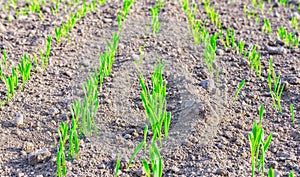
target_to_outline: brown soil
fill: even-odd
[[[135,61],[141,57],[140,47],[145,46],[144,54],[139,66],[148,83],[154,67],[159,60],[165,61],[164,77],[167,84],[167,108],[172,114],[169,140],[165,141],[161,150],[164,166],[162,176],[251,176],[250,148],[248,134],[252,129],[254,120],[259,120],[258,111],[261,104],[266,105],[263,122],[266,136],[271,132],[273,133],[271,144],[266,154],[266,169],[273,167],[278,175],[287,177],[291,170],[299,177],[300,171],[300,91],[300,50],[284,46],[285,54],[269,54],[267,46],[282,47],[277,38],[276,29],[283,25],[289,31],[295,31],[291,26],[289,16],[297,11],[297,1],[292,8],[284,7],[274,2],[266,3],[264,14],[257,10],[259,18],[268,18],[272,25],[272,33],[268,35],[261,32],[262,22],[258,25],[254,19],[249,19],[243,13],[244,1],[234,1],[216,0],[212,1],[223,25],[223,32],[228,28],[235,28],[236,39],[246,41],[246,47],[257,44],[258,50],[262,55],[263,72],[261,81],[250,69],[245,57],[231,50],[227,50],[218,42],[217,48],[221,54],[216,56],[216,65],[221,69],[217,83],[215,78],[210,78],[204,60],[204,44],[196,46],[188,32],[188,24],[186,15],[182,9],[179,2],[167,1],[160,14],[161,29],[157,35],[152,34],[148,24],[152,22],[149,8],[154,6],[154,2],[139,0],[134,3],[124,24],[111,76],[104,81],[103,92],[99,96],[100,105],[96,118],[99,136],[81,140],[79,159],[67,162],[68,176],[113,176],[116,162],[119,152],[122,158],[121,163],[120,176],[144,176],[141,160],[144,155],[141,151],[129,169],[125,168],[134,150],[143,138],[143,128],[146,123],[144,110],[140,97],[139,73]],[[46,69],[32,75],[26,86],[25,91],[18,90],[15,97],[0,108],[0,176],[55,176],[56,170],[57,131],[61,122],[70,122],[69,110],[74,100],[83,98],[82,86],[86,78],[99,64],[98,55],[106,50],[106,41],[111,39],[112,34],[118,32],[117,19],[117,11],[123,4],[109,0],[105,5],[97,7],[96,12],[90,12],[75,24],[75,28],[69,33],[70,41],[63,39],[59,45],[52,41],[49,65]],[[52,15],[49,1],[42,9],[44,20],[40,20],[38,14],[31,14],[8,21],[8,16],[13,19],[14,10],[3,11],[3,4],[1,4],[0,29],[0,43],[1,51],[6,48],[8,55],[8,69],[4,69],[4,74],[10,73],[11,67],[17,67],[24,53],[31,55],[45,49],[47,35],[55,36],[54,27],[64,22],[71,9],[74,13],[79,6],[68,6],[67,12],[62,5],[56,17]],[[273,58],[275,72],[280,73],[286,87],[282,96],[283,115],[274,110],[267,83],[267,72],[270,57]],[[27,162],[29,153],[46,147],[51,153],[51,158],[45,162],[31,165]],[[216,29],[204,11],[204,5],[197,1],[199,10],[198,17],[208,21],[206,27],[212,34]],[[233,99],[237,87],[243,78],[247,81],[234,104]],[[4,83],[0,80],[0,100],[6,100],[6,91]],[[16,126],[14,120],[17,115],[23,115],[24,121],[23,126]],[[291,123],[290,103],[293,103],[295,111],[295,124]],[[26,6],[26,3],[19,3],[18,7]],[[271,6],[275,7],[272,12],[268,11]]]

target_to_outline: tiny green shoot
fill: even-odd
[[[245,79],[243,79],[239,85],[237,89],[235,94],[234,101],[235,102],[238,96],[238,95],[245,83]]]
[[[292,120],[293,125],[295,122],[294,108],[292,103],[290,103],[290,109]]]

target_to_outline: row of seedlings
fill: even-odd
[[[38,73],[39,64],[36,53],[34,53],[32,58],[30,55],[24,54],[22,59],[17,68],[11,67],[11,75],[5,76],[3,69],[8,69],[7,62],[7,52],[5,48],[2,53],[3,65],[0,59],[0,79],[2,79],[5,85],[6,89],[7,101],[10,101],[13,96],[15,95],[15,91],[19,89],[18,85],[19,83],[18,76],[20,72],[22,80],[22,92],[25,88],[25,83],[30,79],[32,68],[35,73]],[[88,5],[86,4],[86,0],[82,4],[74,15],[71,11],[70,14],[65,24],[63,21],[61,26],[57,28],[55,26],[55,35],[56,43],[59,44],[61,37],[67,37],[68,32],[73,29],[77,21],[78,21],[88,12],[96,10],[96,4],[92,3]],[[48,36],[46,40],[46,46],[45,51],[41,50],[40,51],[41,67],[44,71],[48,66],[48,60],[50,56],[52,36]],[[0,104],[2,105],[5,103],[3,102]]]
[[[97,110],[99,106],[98,95],[99,92],[102,93],[102,87],[104,78],[109,76],[111,72],[113,64],[119,41],[119,34],[112,34],[112,42],[107,41],[107,45],[108,49],[102,54],[99,54],[99,58],[100,62],[99,67],[95,69],[94,73],[87,79],[84,87],[83,88],[85,94],[84,98],[82,102],[80,100],[74,101],[73,106],[70,110],[72,117],[71,126],[63,122],[61,123],[61,127],[58,133],[60,137],[60,141],[57,153],[56,163],[57,167],[57,176],[67,176],[66,158],[70,160],[75,158],[79,159],[79,138],[83,138],[89,136],[97,135],[97,129],[95,121],[95,117]],[[119,11],[122,16],[118,16],[119,30],[121,30],[121,24],[126,18],[129,12],[131,6],[134,0],[124,0],[123,11]],[[65,148],[68,143],[68,149]]]
[[[251,156],[251,162],[252,166],[251,169],[251,173],[252,177],[254,177],[255,173],[255,169],[257,166],[258,171],[264,175],[265,167],[264,163],[265,159],[265,155],[264,155],[268,148],[270,144],[272,137],[272,133],[270,133],[265,142],[264,139],[264,132],[262,124],[263,115],[264,107],[265,106],[261,105],[259,113],[260,122],[258,126],[256,120],[254,120],[254,124],[252,130],[248,135],[249,140],[250,144]],[[244,43],[238,42],[237,48],[234,39],[234,30],[227,29],[226,33],[225,40],[220,36],[222,42],[225,48],[229,46],[231,40],[231,48],[234,49],[241,54],[244,54],[245,58],[247,56],[250,63],[250,72],[254,67],[255,72],[260,79],[261,75],[262,66],[260,60],[260,53],[256,52],[256,46],[250,47],[249,51],[244,51]],[[281,101],[281,97],[284,87],[284,86],[281,82],[280,78],[280,74],[277,76],[274,70],[272,62],[272,58],[270,58],[270,62],[268,72],[268,87],[270,92],[275,110],[279,111],[282,115]],[[239,85],[235,94],[234,101],[235,101],[240,91],[245,84],[245,80],[243,80]],[[290,109],[292,117],[292,123],[294,123],[294,110],[292,102],[290,105]],[[274,177],[274,170],[271,168],[269,168],[268,175],[270,177]],[[294,175],[293,171],[291,171],[288,177],[293,177]],[[215,27],[220,28],[219,25]]]

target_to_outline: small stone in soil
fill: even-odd
[[[28,163],[31,165],[36,165],[36,164],[48,161],[51,157],[51,153],[47,148],[43,148],[43,149],[38,150],[29,154],[28,157]]]
[[[21,114],[17,114],[14,119],[14,123],[16,126],[20,126],[24,124],[23,120],[24,122],[23,115]]]

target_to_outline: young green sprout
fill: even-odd
[[[18,64],[18,68],[22,77],[22,88],[23,92],[25,88],[25,84],[30,78],[30,73],[32,66],[31,61],[29,61],[28,62],[27,57],[25,53],[24,56],[21,62],[21,63]]]
[[[272,136],[272,134],[271,132],[267,138],[266,143],[264,140],[264,131],[262,126],[262,122],[260,122],[260,125],[257,125],[256,120],[254,120],[254,124],[252,130],[252,132],[248,134],[248,136],[250,143],[251,157],[252,171],[251,176],[254,177],[255,171],[255,167],[257,166],[259,170],[263,173],[264,173],[264,165],[265,153],[267,150],[270,144]]]
[[[69,136],[69,150],[68,155],[69,159],[74,159],[75,154],[76,152],[76,159],[78,159],[79,147],[79,143],[77,131],[78,125],[76,124],[78,124],[76,119],[74,115],[72,115],[72,122],[70,131]]]
[[[272,60],[272,58],[270,58],[270,60],[268,72],[268,80],[267,78],[269,90],[272,98],[274,108],[280,112],[281,115],[282,113],[281,100],[281,96],[284,89],[284,85],[281,84],[280,74],[277,76],[273,67]],[[272,90],[272,86],[273,84],[273,88]]]
[[[52,37],[50,36],[47,37],[46,52],[46,56],[45,54],[46,58],[49,58],[50,54],[51,47],[51,43]],[[47,67],[48,64],[48,61],[45,62]]]
[[[291,22],[292,27],[297,30],[298,28],[299,30],[299,23],[297,18],[296,17],[292,17]]]
[[[150,161],[152,172],[152,174],[150,171],[150,167],[149,167],[148,162],[145,157],[142,161],[143,167],[144,169],[147,177],[151,177],[151,174],[154,176],[152,177],[162,177],[162,174],[163,164],[161,156],[156,144],[156,142],[152,142],[152,145],[149,147]]]
[[[248,53],[248,60],[250,63],[250,70],[251,72],[254,68],[256,74],[260,80],[261,77],[262,69],[261,59],[260,61],[261,57],[261,54],[256,51],[257,46],[252,47]]]
[[[60,39],[62,35],[62,27],[55,27],[56,43],[57,44],[61,43],[60,42]]]
[[[150,8],[150,12],[152,17],[152,29],[153,33],[157,34],[159,31],[160,27],[160,23],[158,17],[159,7],[157,6],[153,7],[155,8]]]
[[[245,79],[243,79],[239,85],[237,89],[235,94],[234,101],[235,102],[237,98],[240,91],[244,85],[245,83]]]
[[[292,103],[290,103],[290,109],[292,120],[293,125],[295,122],[295,118],[294,120],[295,117],[294,112],[294,108]]]
[[[7,69],[7,53],[5,47],[3,50],[3,60],[5,68]]]
[[[7,101],[10,101],[11,97],[13,97],[15,92],[15,89],[19,88],[18,87],[18,74],[14,67],[12,67],[12,75],[7,77],[6,78],[3,74],[2,77],[2,79],[5,84],[7,92]]]
[[[59,143],[59,147],[57,151],[56,163],[57,167],[57,171],[56,175],[59,177],[66,176],[67,174],[66,163],[66,159],[64,151],[65,151],[65,144],[67,140],[68,124],[64,123],[61,123],[60,130],[58,130],[58,133],[60,138]]]
[[[35,52],[33,56],[34,68],[34,72],[37,72],[38,63],[37,59],[37,55]]]
[[[118,174],[120,166],[121,158],[120,159],[120,155],[119,153],[118,158],[116,163],[115,172],[115,177],[118,177]]]
[[[238,41],[238,49],[237,49],[240,54],[243,54],[244,53],[244,49],[245,43],[244,41]]]
[[[97,92],[98,87],[98,83],[99,77],[97,70],[93,71],[95,73],[90,75],[89,79],[86,80],[86,84],[83,88],[84,94],[84,101],[82,107],[82,115],[81,128],[82,132],[81,133],[81,137],[84,133],[85,136],[88,135],[91,137],[94,132],[97,136],[98,134],[98,133],[94,118],[95,118],[97,109],[98,109],[99,105],[99,101],[97,100],[98,96],[98,90]]]
[[[157,136],[161,143],[162,135],[162,127],[164,123],[164,133],[166,138],[168,138],[168,133],[170,122],[171,117],[171,113],[166,112],[166,84],[164,84],[162,74],[164,66],[160,63],[157,63],[159,64],[155,67],[154,72],[151,78],[152,78],[153,87],[152,94],[149,91],[145,84],[143,77],[141,73],[140,80],[140,84],[142,88],[141,95],[142,101],[145,109],[146,115],[146,117],[151,126],[151,129],[153,133],[153,139],[156,139]]]
[[[130,8],[132,5],[134,1],[135,0],[124,0],[123,5],[123,17],[125,20],[129,12]]]
[[[41,60],[42,69],[45,69],[46,67],[46,63],[47,59],[45,55],[44,55],[42,50],[40,50],[40,54]]]
[[[262,32],[265,33],[266,33],[270,34],[271,32],[271,25],[269,20],[265,18],[264,19],[264,23],[262,28]]]

